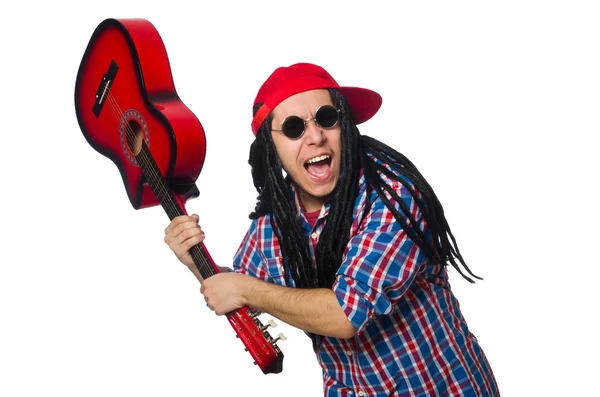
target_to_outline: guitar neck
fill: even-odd
[[[185,215],[186,213],[182,205],[173,193],[159,169],[145,141],[142,140],[141,149],[136,156],[137,161],[141,168],[144,176],[161,205],[171,220],[178,216]],[[218,273],[216,266],[202,243],[193,246],[190,250],[190,254],[203,279],[205,279]]]

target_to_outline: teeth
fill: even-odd
[[[324,160],[328,159],[331,156],[327,155],[324,155],[320,156],[310,159],[307,163],[311,164],[314,163]]]

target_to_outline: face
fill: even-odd
[[[272,131],[272,138],[286,173],[291,177],[297,186],[300,198],[307,212],[318,211],[334,189],[339,178],[341,149],[340,136],[340,123],[329,129],[322,128],[312,120],[306,122],[304,135],[297,139],[291,139],[287,137],[281,131]],[[304,119],[315,117],[316,110],[323,105],[333,105],[328,90],[312,90],[293,95],[280,103],[273,111],[272,129],[279,130],[286,117],[294,115]]]

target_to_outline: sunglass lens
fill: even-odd
[[[283,132],[288,138],[295,139],[299,137],[303,134],[305,125],[303,120],[297,116],[289,116],[283,121],[282,128]]]
[[[321,127],[326,128],[332,128],[337,124],[338,120],[338,112],[336,108],[332,106],[328,105],[323,105],[325,106],[320,107],[315,115],[316,121]]]

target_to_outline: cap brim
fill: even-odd
[[[368,120],[374,116],[380,108],[382,103],[382,97],[377,92],[367,89],[356,87],[338,87],[337,90],[344,95],[352,112],[356,124],[362,123]]]

